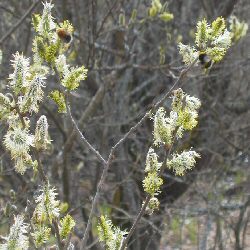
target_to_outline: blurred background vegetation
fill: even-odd
[[[186,44],[193,40],[196,23],[204,17],[210,22],[220,15],[228,19],[232,14],[250,24],[250,2],[246,0],[178,0],[160,1],[165,4],[166,11],[174,15],[173,20],[165,20],[159,16],[149,17],[151,0],[53,0],[56,23],[68,18],[75,28],[73,41],[68,51],[68,56],[72,64],[85,65],[88,69],[88,77],[73,95],[71,106],[73,114],[78,120],[79,126],[89,140],[101,154],[107,157],[111,147],[150,107],[160,97],[164,90],[170,89],[184,66],[178,53],[177,43],[181,41]],[[202,156],[194,170],[182,178],[178,178],[170,171],[164,171],[164,187],[160,195],[161,205],[160,210],[152,216],[145,216],[136,231],[128,249],[238,249],[250,249],[249,205],[250,173],[249,169],[250,121],[250,49],[249,32],[243,39],[230,48],[224,60],[205,74],[201,67],[196,67],[188,76],[183,87],[184,91],[201,99],[202,104],[198,127],[177,146],[177,151],[194,146]],[[48,119],[53,145],[48,153],[42,159],[52,184],[58,188],[60,198],[65,202],[62,209],[69,210],[77,222],[73,238],[76,244],[82,236],[88,216],[92,199],[103,167],[93,154],[84,146],[76,135],[69,139],[72,128],[65,115],[57,113],[57,108],[48,97],[38,115],[45,114]],[[144,197],[142,182],[144,174],[145,157],[152,140],[152,122],[149,120],[118,149],[98,208],[110,216],[115,224],[123,228],[130,227]],[[30,0],[0,0],[0,47],[3,52],[3,58],[0,67],[0,89],[5,89],[7,79],[10,72],[10,60],[16,51],[22,52],[27,56],[31,56],[32,40],[34,33],[31,24],[32,13],[39,13],[42,8],[41,1],[34,2]],[[9,218],[18,211],[24,210],[28,203],[32,201],[33,192],[40,184],[30,170],[22,176],[15,172],[9,156],[0,145],[0,234],[5,235],[9,229]],[[89,244],[90,249],[103,249],[96,239],[96,221],[94,221]],[[52,77],[47,80],[48,92],[57,86],[56,78]],[[7,128],[0,126],[0,136],[4,135]],[[170,103],[166,102],[164,107],[169,108]]]

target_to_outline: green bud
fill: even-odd
[[[130,22],[135,22],[136,20],[137,14],[137,10],[135,9],[133,9],[130,20],[132,21]]]
[[[175,16],[171,13],[167,12],[163,12],[163,13],[159,15],[159,18],[165,22],[171,21],[174,17]]]
[[[67,215],[61,219],[60,222],[60,235],[62,239],[63,239],[67,238],[68,234],[70,233],[72,229],[75,225],[75,221],[74,220],[70,215]]]
[[[55,90],[51,92],[49,96],[57,105],[58,107],[58,112],[61,113],[65,113],[67,112],[65,99],[65,95],[61,92],[59,90]]]
[[[154,17],[156,16],[158,12],[156,7],[152,6],[149,10],[149,16],[153,18]]]
[[[224,31],[226,27],[224,18],[220,17],[217,18],[217,19],[212,22],[212,33],[211,35],[215,37],[222,34]]]
[[[126,23],[125,18],[125,14],[124,13],[120,13],[119,18],[119,25],[121,26],[125,26]]]
[[[41,19],[41,16],[38,14],[33,14],[32,17],[32,23],[35,30],[36,31],[38,31],[38,26]]]
[[[39,150],[43,149],[47,149],[50,142],[48,131],[48,125],[46,116],[42,115],[37,122],[35,132],[34,141],[35,147]]]
[[[32,237],[33,237],[36,247],[38,248],[40,247],[48,241],[50,237],[51,230],[50,228],[45,226],[46,225],[37,225],[34,229],[34,233],[31,233]]]

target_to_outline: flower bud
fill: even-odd
[[[48,125],[46,116],[42,115],[37,122],[35,132],[34,142],[35,146],[38,150],[43,149],[47,149],[48,145],[50,142],[48,131]]]

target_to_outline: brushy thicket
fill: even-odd
[[[145,198],[131,227],[123,230],[111,222],[107,215],[95,214],[95,210],[98,205],[100,193],[102,192],[114,154],[114,149],[127,138],[127,133],[112,149],[108,161],[104,159],[92,144],[88,142],[78,127],[71,113],[70,101],[72,94],[86,78],[88,70],[83,66],[78,67],[72,66],[68,63],[68,50],[72,42],[74,29],[71,23],[67,20],[57,24],[52,16],[53,4],[46,1],[42,14],[33,15],[33,27],[36,33],[33,39],[33,58],[28,58],[20,52],[14,53],[12,62],[13,72],[9,75],[8,86],[5,93],[0,93],[0,118],[7,130],[3,140],[3,144],[10,155],[16,172],[23,176],[28,171],[33,171],[34,179],[41,184],[40,190],[28,190],[34,193],[35,209],[31,212],[28,207],[14,216],[14,221],[7,236],[2,236],[4,243],[0,244],[0,249],[22,249],[48,247],[58,247],[58,249],[74,249],[74,245],[71,241],[72,233],[77,223],[70,214],[65,207],[71,205],[59,202],[56,188],[53,185],[53,181],[47,173],[40,157],[48,151],[56,141],[52,141],[49,134],[49,126],[46,116],[42,114],[37,120],[36,115],[45,99],[45,93],[57,105],[59,113],[66,113],[74,128],[85,143],[103,164],[103,173],[97,186],[97,190],[92,202],[92,206],[81,243],[81,249],[85,249],[94,217],[98,217],[99,222],[97,226],[99,238],[105,245],[107,250],[114,250],[125,249],[132,235],[140,220],[145,213],[152,214],[159,208],[160,202],[158,198],[163,184],[162,174],[165,169],[169,169],[177,176],[182,176],[194,167],[197,158],[203,157],[191,148],[180,151],[175,150],[174,145],[186,134],[197,126],[199,117],[198,113],[201,103],[199,99],[184,92],[178,85],[192,68],[201,67],[206,74],[217,63],[222,60],[230,46],[246,35],[247,25],[239,20],[234,16],[230,18],[228,24],[223,17],[218,17],[210,25],[206,19],[198,21],[193,45],[178,44],[180,54],[186,66],[178,77],[171,90],[166,92],[128,133],[132,132],[144,121],[149,117],[153,122],[153,140],[146,156],[145,175],[142,184],[145,194]],[[174,17],[159,0],[153,0],[148,12],[148,18],[158,18],[165,22],[170,22]],[[46,81],[49,76],[54,76],[58,83],[57,88],[47,93],[46,89],[47,85]],[[168,97],[172,99],[171,110],[165,110],[164,103]],[[131,17],[131,23],[136,19],[136,12]],[[124,23],[124,16],[120,14],[120,22]],[[50,243],[54,235],[56,243]]]

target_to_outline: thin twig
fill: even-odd
[[[63,245],[62,244],[60,235],[59,230],[58,224],[54,219],[52,223],[53,224],[56,236],[58,246],[59,250],[63,250]]]
[[[120,250],[126,249],[125,248],[128,243],[128,242],[136,228],[138,223],[143,215],[144,215],[145,212],[151,197],[149,194],[146,197],[146,198],[141,208],[141,209],[136,217],[136,218],[128,234],[125,239],[124,239],[120,248]]]
[[[103,98],[105,93],[105,89],[104,85],[101,85],[94,96],[92,98],[89,104],[80,118],[78,122],[80,130],[82,128],[82,124],[88,120],[89,118],[98,107],[100,104]],[[76,130],[73,129],[69,134],[69,135],[67,138],[67,140],[64,145],[64,150],[65,152],[69,152],[73,142],[76,138],[77,133]]]
[[[110,7],[108,11],[104,17],[98,30],[96,33],[96,36],[98,39],[99,35],[103,29],[103,27],[110,14],[112,13],[112,11],[116,5],[118,1],[119,0],[115,0],[117,1],[114,1],[113,5]]]
[[[68,250],[70,243],[72,235],[72,233],[69,233],[69,234],[65,243],[64,249],[67,250]]]
[[[20,26],[29,15],[36,7],[40,2],[39,0],[38,0],[34,2],[22,17],[6,34],[0,39],[0,44],[2,45],[7,38]]]
[[[80,137],[85,143],[89,148],[97,157],[102,163],[106,165],[107,163],[107,162],[101,155],[88,141],[79,129],[73,117],[72,116],[70,108],[68,104],[67,103],[67,107],[68,113],[73,124],[76,130]]]
[[[33,148],[35,149],[32,150],[37,161],[38,165],[38,170],[41,178],[45,185],[48,183],[48,179],[44,172],[44,170],[40,159],[39,152],[38,153],[37,149]]]

